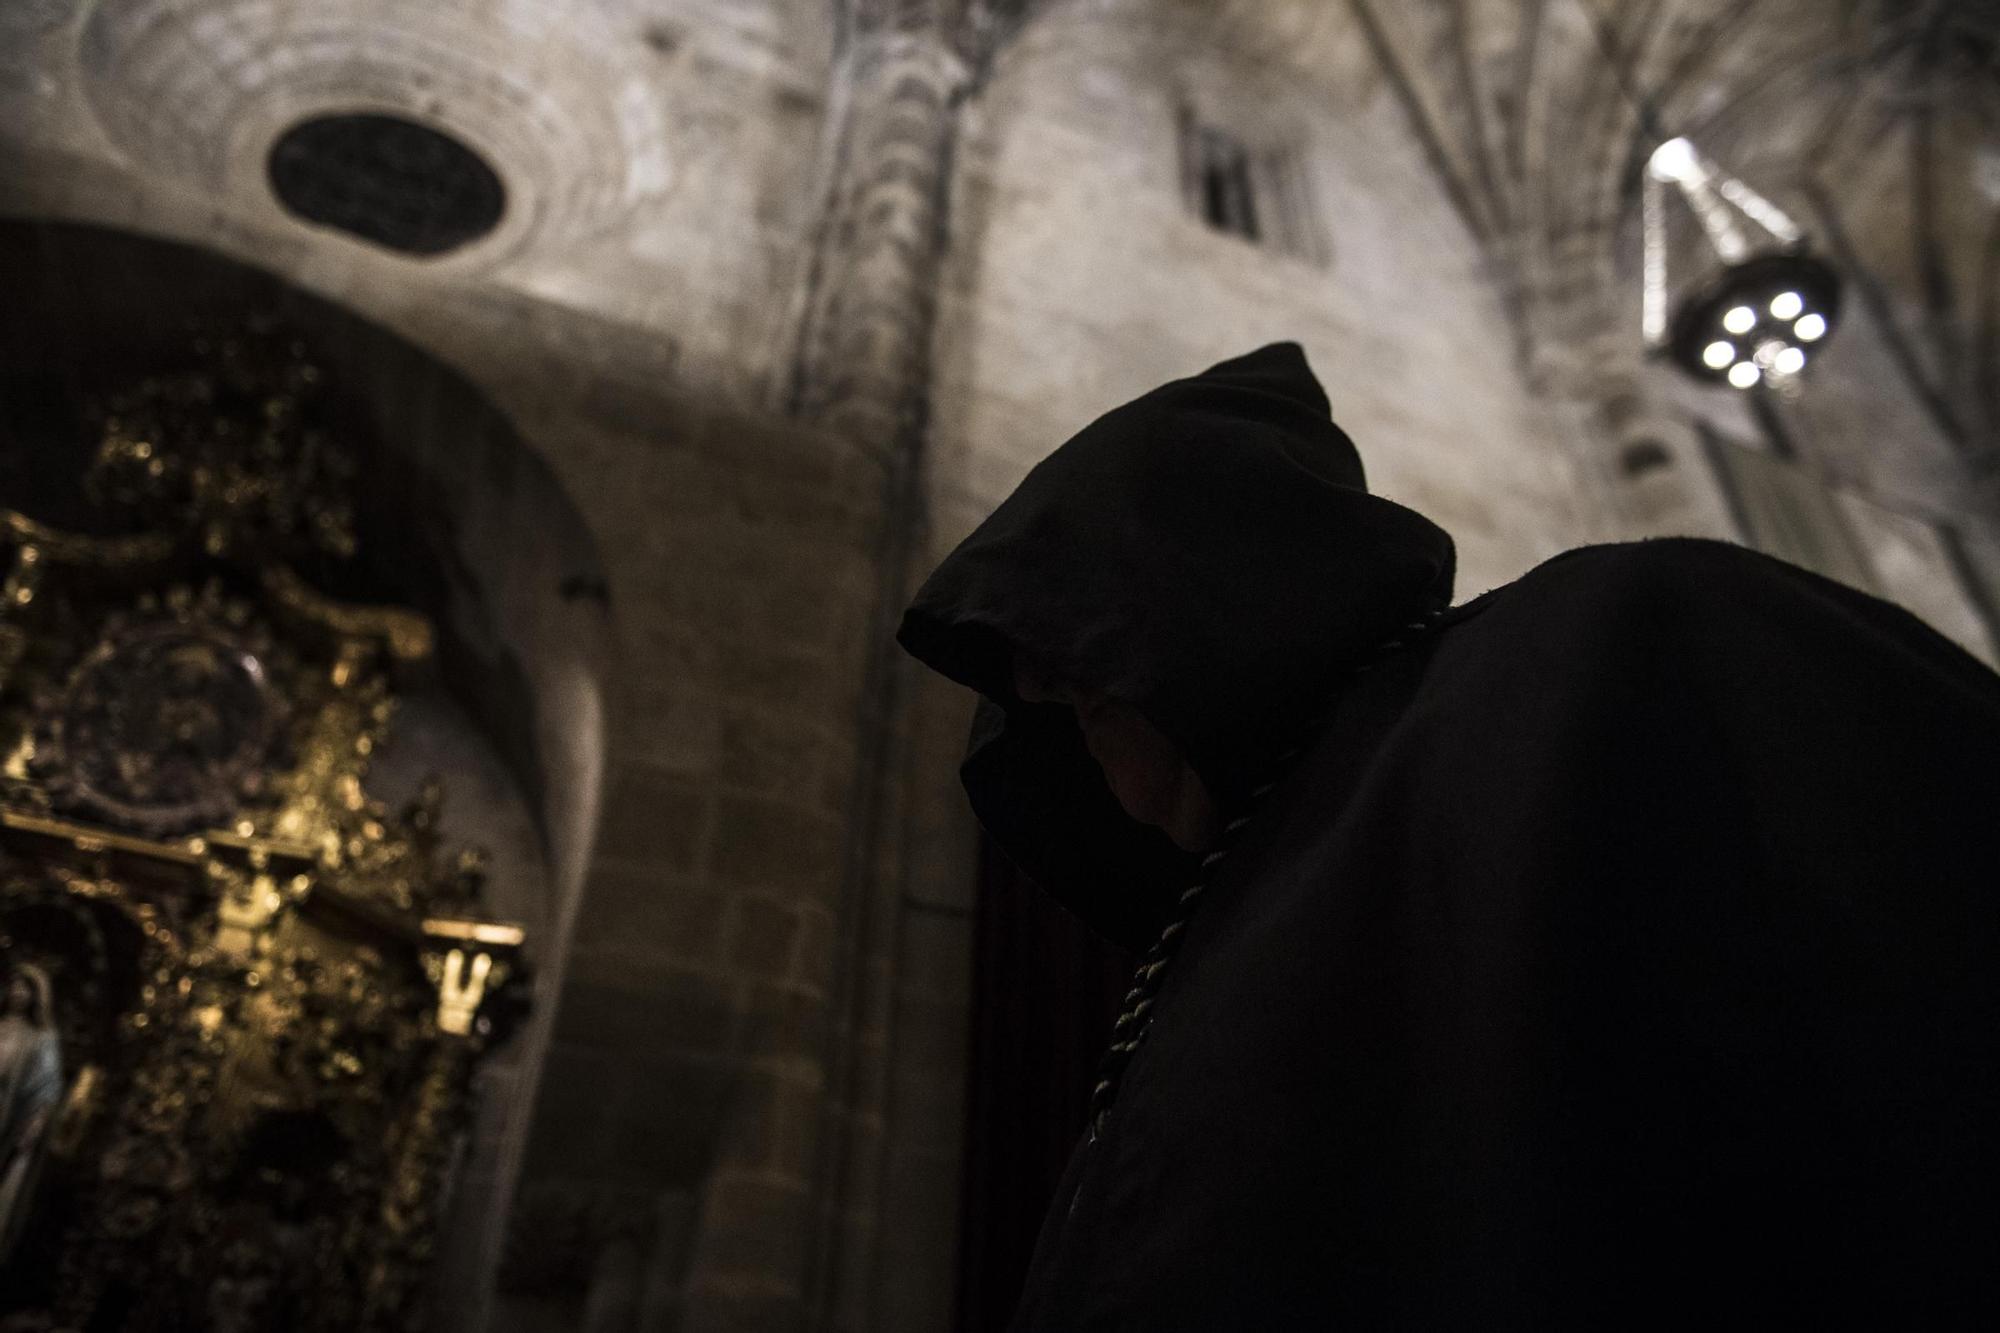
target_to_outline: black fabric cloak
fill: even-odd
[[[1018,645],[1063,675],[1134,703],[1180,745],[1229,813],[1249,813],[1189,921],[1100,1137],[1078,1147],[1044,1227],[1015,1326],[1023,1330],[1317,1329],[1337,1327],[1996,1326],[2000,1290],[2000,678],[1900,608],[1724,543],[1675,539],[1574,550],[1444,616],[1413,644],[1356,673],[1400,627],[1450,598],[1450,540],[1420,516],[1372,496],[1297,346],[1281,343],[1162,388],[1101,418],[1045,460],[924,585],[900,635],[918,658],[985,695],[963,776],[981,822],[1027,873],[1104,934],[1143,948],[1195,871],[1190,859],[1117,808],[1067,709],[1017,700],[1007,665]],[[1304,744],[1273,791],[1250,795],[1287,749]]]

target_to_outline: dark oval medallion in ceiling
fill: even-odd
[[[468,145],[433,128],[397,116],[367,113],[320,116],[301,122],[276,140],[267,163],[272,190],[289,212],[310,223],[330,227],[391,250],[418,256],[441,256],[495,230],[505,211],[506,191],[494,169]]]

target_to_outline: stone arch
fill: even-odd
[[[27,401],[81,387],[94,374],[147,366],[183,336],[189,321],[227,320],[253,313],[274,315],[308,339],[357,429],[359,526],[367,595],[416,606],[438,625],[442,706],[424,714],[433,750],[465,758],[469,732],[472,785],[511,782],[525,808],[542,888],[541,901],[500,904],[533,919],[536,1009],[527,1026],[495,1056],[466,1174],[465,1229],[440,1256],[454,1290],[469,1292],[488,1288],[509,1198],[523,1155],[530,1109],[599,812],[608,725],[604,707],[613,633],[593,536],[555,475],[476,386],[437,358],[389,330],[266,272],[200,248],[100,227],[44,221],[0,220],[0,280],[13,295],[0,321],[0,457],[59,448],[61,415]]]

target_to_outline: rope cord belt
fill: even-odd
[[[1195,881],[1181,893],[1172,917],[1140,961],[1099,1068],[1099,1078],[1090,1097],[1087,1142],[1096,1142],[1118,1094],[1125,1070],[1150,1031],[1154,1001],[1191,918],[1214,871],[1240,839],[1264,800],[1306,749],[1304,741],[1278,757],[1266,779],[1252,788],[1234,816],[1226,821],[1216,846],[1203,857]],[[1347,673],[1346,682],[1358,678],[1398,651],[1422,639],[1440,621],[1447,608],[1436,607],[1405,626]],[[1331,707],[1305,728],[1310,741],[1331,717]]]

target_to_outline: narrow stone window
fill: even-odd
[[[1328,250],[1312,202],[1307,175],[1298,150],[1286,145],[1256,143],[1204,120],[1184,106],[1179,114],[1183,195],[1190,213],[1215,230],[1311,263],[1324,264]]]
[[[472,148],[439,130],[389,114],[347,114],[317,117],[299,123],[277,140],[267,162],[272,189],[286,209],[305,221],[339,230],[388,249],[425,257],[442,255],[494,230],[505,211],[505,190],[497,174]]]
[[[1248,150],[1242,143],[1216,129],[1201,127],[1198,146],[1202,213],[1209,225],[1218,230],[1235,233],[1253,242],[1259,239]]]

